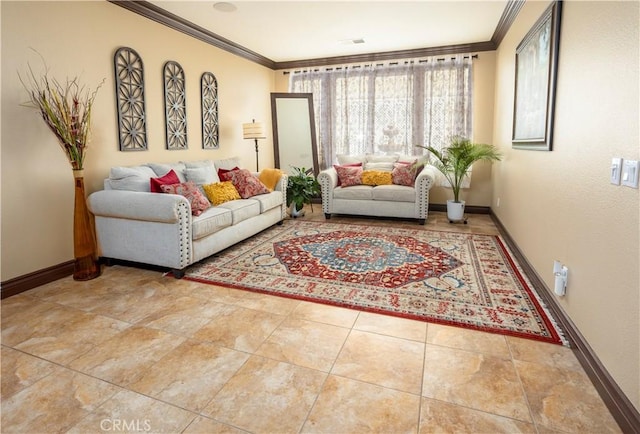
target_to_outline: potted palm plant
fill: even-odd
[[[293,218],[304,215],[303,208],[305,204],[311,204],[313,198],[319,196],[320,192],[320,185],[313,174],[313,170],[302,167],[292,167],[294,173],[288,177],[287,192],[287,206],[291,206],[290,214]]]
[[[454,196],[453,200],[447,200],[447,216],[450,222],[463,220],[465,202],[460,200],[460,191],[464,178],[468,171],[475,162],[482,161],[499,161],[502,157],[498,150],[493,145],[473,143],[469,139],[462,137],[453,137],[450,145],[440,151],[430,146],[417,145],[420,147],[428,150],[434,158],[433,165],[436,168],[443,174],[451,186]]]

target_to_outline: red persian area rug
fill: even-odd
[[[539,297],[499,236],[428,230],[287,220],[280,226],[275,226],[187,269],[185,278],[195,281],[384,314],[561,344],[566,343],[556,323],[548,313]]]

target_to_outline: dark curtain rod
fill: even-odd
[[[325,68],[324,71],[340,70],[345,69],[351,68],[355,69],[363,66],[367,67],[373,64],[364,64],[366,65],[361,65],[333,67]],[[315,72],[322,70],[319,68],[311,70],[297,70],[293,73],[308,72],[310,71]],[[463,59],[467,59],[470,57],[476,60],[480,55],[476,54],[469,56],[463,56]],[[447,57],[435,58],[436,61],[443,61],[447,60]],[[424,63],[429,62],[429,59],[422,59],[417,61],[419,63]],[[405,61],[404,63],[405,65],[415,63],[412,59],[411,61]],[[389,62],[388,65],[398,65],[400,62]],[[283,75],[287,75],[291,73],[291,71],[283,71]],[[384,63],[379,63],[374,66],[384,66]],[[455,60],[457,57],[451,57],[450,60]]]

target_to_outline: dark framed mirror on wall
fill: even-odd
[[[271,104],[274,152],[275,166],[290,175],[293,173],[292,167],[302,167],[313,170],[315,176],[319,171],[313,103],[313,97],[311,93],[271,93]]]

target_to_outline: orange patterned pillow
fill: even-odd
[[[362,184],[374,186],[381,185],[388,185],[393,184],[392,173],[387,171],[367,170],[362,171]]]

